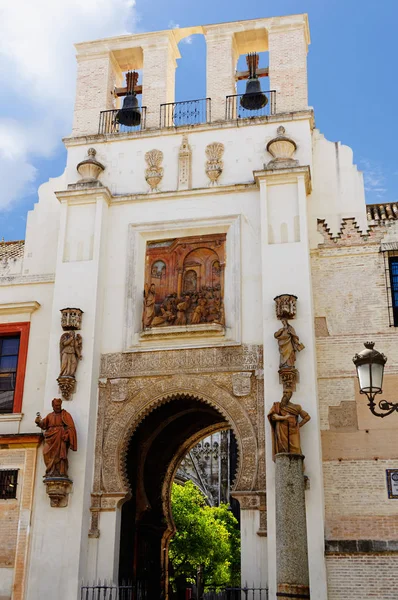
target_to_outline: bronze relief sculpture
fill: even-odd
[[[61,310],[62,315],[61,324],[65,332],[61,335],[59,348],[60,354],[60,373],[57,380],[63,397],[68,401],[75,390],[76,379],[75,376],[79,361],[82,359],[82,336],[75,331],[81,328],[81,323],[83,310],[74,308],[66,308]]]
[[[147,243],[145,282],[142,321],[142,329],[176,326],[195,326],[213,323],[224,326],[225,322],[223,297],[224,293],[225,245],[226,234],[211,234],[209,235],[197,236]]]
[[[35,421],[36,425],[44,431],[44,437],[43,456],[46,468],[44,479],[51,502],[51,506],[67,506],[67,496],[70,489],[71,481],[68,476],[68,450],[77,451],[77,437],[75,425],[72,417],[66,410],[62,409],[62,400],[59,398],[54,398],[52,402],[53,412],[42,419],[38,412]]]

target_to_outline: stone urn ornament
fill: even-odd
[[[285,128],[281,125],[277,130],[277,136],[269,141],[266,148],[273,158],[267,165],[267,169],[286,168],[293,167],[298,165],[298,161],[293,158],[295,152],[297,148],[296,142],[285,135]]]
[[[207,158],[206,166],[205,170],[208,177],[210,181],[209,185],[211,186],[216,185],[221,174],[223,170],[223,163],[222,158],[224,151],[224,144],[217,142],[215,142],[208,145],[205,150]]]
[[[163,178],[164,170],[161,164],[163,160],[163,152],[159,150],[154,149],[145,153],[145,159],[148,166],[145,172],[145,178],[150,187],[150,191],[153,192],[159,191],[158,186],[162,179]]]
[[[98,180],[98,176],[104,171],[105,167],[99,162],[95,158],[96,154],[96,150],[93,148],[89,148],[87,154],[87,158],[81,162],[77,166],[77,170],[81,176],[81,179],[76,183],[81,184],[90,184],[94,183],[97,185],[103,185]]]

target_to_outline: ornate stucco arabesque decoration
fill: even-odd
[[[219,142],[215,142],[208,145],[207,144],[206,151],[207,160],[206,165],[206,173],[210,181],[209,186],[216,185],[221,174],[223,170],[223,163],[222,158],[224,151],[224,144]]]
[[[150,187],[151,192],[159,191],[158,187],[163,177],[164,170],[161,164],[163,160],[163,152],[157,149],[153,149],[145,154],[145,159],[148,166],[145,172],[145,178]]]
[[[64,331],[60,339],[60,373],[57,381],[63,398],[68,401],[75,390],[76,381],[75,374],[78,366],[78,362],[82,357],[82,336],[74,331],[80,330],[83,312],[80,308],[65,308],[60,311],[62,315],[61,320],[61,324]]]
[[[285,135],[285,129],[283,126],[279,126],[277,130],[277,136],[269,141],[266,148],[268,152],[272,155],[273,159],[266,165],[266,169],[273,169],[290,168],[298,166],[298,161],[293,158],[295,152],[297,148],[296,142]]]
[[[125,467],[126,452],[132,435],[145,417],[180,394],[189,395],[214,408],[221,414],[233,430],[238,444],[238,466],[232,492],[241,501],[240,496],[256,497],[263,494],[265,489],[264,428],[264,389],[262,381],[252,375],[262,370],[262,346],[242,345],[234,347],[229,347],[109,354],[102,357],[100,373],[99,399],[95,456],[95,468],[91,509],[92,521],[89,535],[96,538],[99,534],[99,513],[104,510],[115,510],[118,505],[130,492]],[[252,382],[249,390],[246,386],[244,403],[234,395],[234,375],[244,376]]]

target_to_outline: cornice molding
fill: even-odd
[[[17,314],[31,314],[35,311],[41,307],[40,303],[36,301],[29,301],[25,302],[7,303],[0,304],[0,315]]]

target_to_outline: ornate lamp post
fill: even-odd
[[[372,414],[382,418],[398,410],[398,403],[392,403],[385,400],[380,400],[377,404],[374,400],[376,395],[382,393],[382,386],[385,362],[387,362],[386,356],[374,349],[374,342],[365,342],[365,350],[354,356],[353,361],[356,367],[360,390],[360,393],[366,395],[369,401],[368,405]],[[383,412],[377,412],[377,408],[379,408]]]

